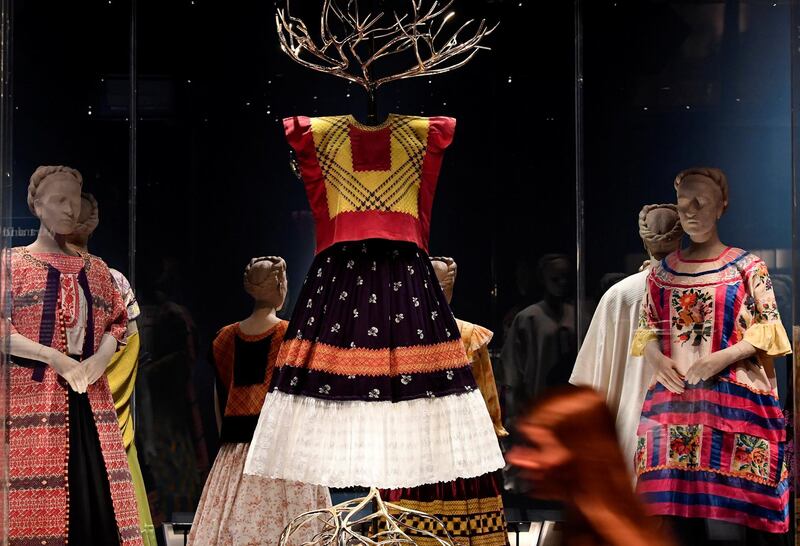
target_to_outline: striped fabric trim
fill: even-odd
[[[772,533],[783,533],[789,529],[789,508],[788,503],[790,496],[789,480],[784,480],[776,486],[767,486],[743,479],[714,472],[698,471],[688,471],[677,469],[658,469],[640,475],[637,490],[651,515],[659,515],[714,519],[731,522]]]

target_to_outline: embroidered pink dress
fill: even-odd
[[[719,519],[770,532],[785,532],[788,528],[789,479],[785,459],[786,430],[783,413],[777,394],[773,358],[791,353],[789,340],[782,325],[766,265],[758,257],[740,249],[728,248],[717,259],[698,261],[684,260],[679,252],[673,253],[652,269],[648,279],[640,327],[634,340],[633,355],[641,355],[647,342],[658,338],[663,353],[676,361],[683,375],[697,359],[745,340],[757,348],[756,356],[733,364],[710,379],[693,386],[687,384],[684,394],[673,394],[658,382],[652,384],[645,398],[638,433],[635,467],[638,477],[637,488],[653,515]]]

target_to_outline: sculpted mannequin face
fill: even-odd
[[[44,179],[36,192],[36,198],[34,202],[34,210],[37,217],[48,230],[59,235],[67,235],[73,232],[77,223],[81,207],[81,185],[71,176],[67,174],[56,173]]]
[[[431,262],[436,275],[445,296],[447,303],[450,304],[452,300],[455,280],[456,276],[456,264],[452,258],[445,258],[441,259],[432,259]]]
[[[716,226],[725,208],[722,191],[711,179],[701,175],[690,175],[683,179],[677,189],[678,211],[683,228],[694,242],[701,243],[710,239],[716,231]]]
[[[563,299],[568,297],[571,280],[572,271],[569,262],[565,259],[561,258],[557,258],[545,263],[542,267],[541,273],[544,289],[546,293],[556,298]]]
[[[278,257],[253,258],[245,273],[244,286],[249,295],[254,298],[257,302],[278,310],[282,309],[288,290],[288,283],[286,273],[286,265],[284,260]]]

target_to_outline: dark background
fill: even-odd
[[[456,316],[494,329],[493,351],[502,347],[503,323],[541,296],[534,269],[540,255],[556,252],[576,257],[576,232],[583,227],[585,260],[575,270],[586,282],[588,318],[604,273],[634,273],[643,257],[636,225],[637,212],[645,203],[674,201],[672,179],[679,170],[700,163],[724,168],[730,177],[732,205],[721,226],[724,241],[760,252],[776,275],[788,274],[791,227],[789,8],[786,2],[691,2],[594,0],[582,3],[584,101],[575,125],[575,7],[570,1],[460,0],[456,6],[458,22],[472,15],[501,25],[468,66],[448,75],[392,83],[378,92],[379,120],[389,112],[457,117],[456,139],[446,154],[433,215],[430,254],[454,256],[460,266],[453,305]],[[277,2],[220,3],[209,0],[138,1],[137,34],[139,104],[136,218],[128,215],[130,0],[83,1],[21,0],[14,3],[14,228],[37,228],[25,205],[28,177],[39,164],[67,164],[79,169],[99,202],[101,222],[89,248],[130,277],[129,256],[135,251],[135,289],[144,308],[142,369],[179,345],[185,370],[167,378],[150,398],[181,392],[185,419],[199,420],[193,438],[200,486],[216,451],[211,370],[204,356],[217,329],[248,316],[250,302],[241,287],[242,270],[251,257],[276,253],[288,261],[290,296],[283,314],[287,318],[313,252],[313,226],[302,186],[292,173],[280,119],[286,116],[352,114],[365,121],[366,97],[360,88],[296,65],[279,50],[273,19]],[[584,219],[579,225],[575,214],[575,136],[584,140]],[[170,502],[154,500],[161,517],[192,509],[192,498]],[[780,294],[785,321],[790,321],[790,293]],[[175,338],[156,340],[159,331],[178,332]],[[174,330],[158,329],[165,320],[179,323]],[[32,235],[15,237],[14,244],[29,244]],[[131,228],[138,236],[135,250],[128,243]],[[319,2],[301,2],[310,14]],[[143,426],[138,441],[147,442],[148,427]]]

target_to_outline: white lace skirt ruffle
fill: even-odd
[[[291,395],[276,390],[267,395],[246,461],[244,473],[335,487],[358,486],[388,488],[410,487],[478,476],[503,468],[504,461],[481,393],[476,390],[466,394],[395,402],[334,401]]]

